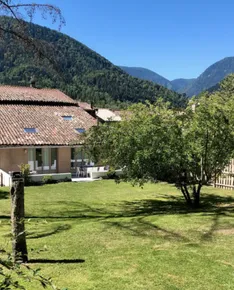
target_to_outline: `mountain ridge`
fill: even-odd
[[[127,73],[133,76],[134,77],[140,78],[146,80],[148,80],[163,86],[169,89],[172,89],[172,86],[170,81],[164,77],[149,69],[140,67],[134,67],[122,66],[118,66]]]
[[[48,47],[48,53],[50,57],[54,59],[59,73],[56,74],[49,62],[43,59],[38,61],[32,52],[30,52],[10,35],[4,34],[0,40],[0,83],[10,85],[20,85],[24,86],[29,84],[29,80],[32,75],[36,77],[38,87],[44,87],[57,88],[63,91],[70,96],[75,99],[92,102],[99,106],[121,106],[124,104],[148,101],[153,102],[162,97],[166,101],[170,101],[173,106],[185,106],[186,98],[183,96],[151,82],[132,77],[100,55],[80,42],[60,32],[31,23],[27,23],[29,32],[32,37]],[[8,17],[0,16],[1,26],[15,25],[16,21]]]
[[[189,88],[194,81],[196,79],[186,79],[182,78],[171,80],[171,81],[155,72],[149,69],[141,67],[137,67],[119,66],[120,68],[130,75],[137,78],[151,81],[155,83],[163,86],[169,89],[182,94]]]
[[[125,67],[125,71],[133,75],[137,75],[138,78],[147,79],[147,78],[158,84],[168,87],[172,90],[182,94],[185,94],[190,97],[194,95],[198,95],[203,91],[212,90],[217,87],[220,82],[228,75],[234,72],[234,57],[226,57],[212,64],[205,70],[196,78],[189,79],[181,78],[175,79],[170,81],[162,76],[153,71],[144,68],[134,67]],[[149,77],[143,73],[146,71],[150,72],[151,74]],[[141,73],[145,75],[142,76]]]
[[[214,63],[207,68],[203,73],[199,75],[195,82],[194,82],[190,88],[184,91],[186,94],[190,96],[197,95],[203,91],[209,90],[210,88],[214,87],[228,75],[232,73],[234,73],[234,57],[230,56],[232,57],[226,57]]]

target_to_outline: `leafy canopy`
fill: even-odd
[[[122,122],[105,124],[93,129],[88,135],[87,144],[89,150],[94,160],[114,166],[117,168],[123,168],[125,180],[142,184],[147,181],[152,181],[160,180],[174,182],[180,187],[188,203],[199,202],[200,190],[202,185],[210,183],[224,168],[229,163],[230,159],[233,155],[234,145],[234,122],[233,118],[234,114],[234,77],[232,76],[224,81],[220,91],[210,95],[204,94],[197,100],[191,100],[188,106],[185,110],[178,111],[170,108],[168,104],[158,101],[154,105],[148,104],[139,104],[132,106],[130,111]],[[188,191],[191,186],[192,194]]]

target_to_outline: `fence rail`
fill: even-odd
[[[220,176],[216,178],[216,179],[213,184],[214,188],[215,187],[226,189],[234,189],[234,159],[232,159],[229,165],[225,168]]]
[[[11,176],[7,173],[4,171],[0,169],[0,186],[10,186],[11,184]]]

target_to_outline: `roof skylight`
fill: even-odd
[[[27,133],[36,133],[37,132],[36,128],[24,128],[24,132]]]
[[[83,128],[76,128],[75,130],[79,133],[85,133],[85,129]]]
[[[72,116],[62,116],[64,120],[68,121],[72,120]]]

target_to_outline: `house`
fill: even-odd
[[[88,113],[95,118],[96,118],[98,123],[113,122],[117,122],[122,120],[127,117],[130,113],[129,111],[123,110],[113,110],[106,108],[97,108],[93,106],[93,105],[86,102],[77,101],[79,102],[77,102],[79,106],[80,107]]]
[[[86,111],[88,113],[95,118],[96,118],[96,109],[97,108],[93,107],[93,105],[86,102],[81,102],[79,101],[77,102],[79,107]]]
[[[71,174],[76,172],[78,166],[85,163],[87,166],[90,162],[82,147],[83,141],[83,133],[97,124],[96,119],[90,115],[87,111],[80,107],[78,103],[57,89],[40,89],[29,87],[0,86],[0,185],[8,185],[8,171],[19,171],[19,165],[23,163],[30,165],[30,169],[35,176],[51,174],[57,175],[57,179],[71,176]]]
[[[120,121],[122,120],[121,116],[116,114],[112,111],[109,109],[103,109],[99,108],[101,109],[96,109],[96,113],[95,114],[98,122],[102,123],[107,122],[115,122]]]

